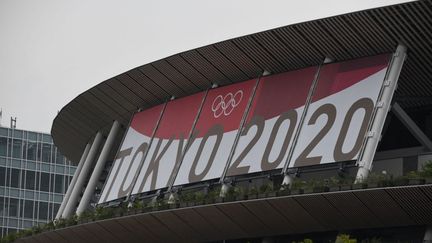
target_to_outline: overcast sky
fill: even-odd
[[[227,39],[304,21],[355,11],[404,2],[400,0],[296,0],[265,1],[247,0],[184,0],[178,1],[88,0],[84,1],[70,0],[0,0],[0,107],[3,111],[2,126],[9,126],[11,116],[18,118],[17,128],[38,131],[49,132],[54,118],[59,110],[80,93],[109,78],[140,65],[180,52]]]

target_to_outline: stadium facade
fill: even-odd
[[[10,233],[40,224],[44,224],[53,220],[60,206],[76,167],[67,160],[54,145],[50,134],[0,127],[0,231],[2,237]]]
[[[432,187],[425,178],[417,178],[416,184],[412,180],[432,157],[431,126],[432,111],[431,61],[432,1],[415,1],[331,17],[282,27],[217,43],[181,53],[138,67],[105,81],[82,93],[63,108],[55,119],[51,130],[56,146],[79,167],[56,217],[68,218],[75,214],[82,215],[95,204],[102,208],[124,207],[139,202],[158,203],[166,201],[171,205],[129,215],[88,222],[19,239],[26,242],[78,242],[83,241],[149,242],[286,241],[307,238],[330,240],[345,232],[362,239],[380,238],[386,241],[406,240],[411,243],[430,239],[432,219]],[[328,183],[336,178],[339,182],[344,178],[353,178],[355,183],[329,190]],[[249,197],[226,199],[239,188],[247,188]],[[205,203],[198,195],[208,196],[215,187],[219,194]],[[188,192],[194,192],[195,202],[182,203]],[[295,191],[300,180],[313,187]],[[377,174],[380,179],[375,186],[370,178]],[[263,194],[252,193],[257,187],[263,188]],[[269,187],[278,189],[270,193]]]

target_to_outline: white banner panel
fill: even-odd
[[[290,167],[295,167],[342,161],[356,160],[357,158],[380,91],[383,84],[389,61],[389,55],[382,55],[344,62],[325,65],[321,70],[319,79],[297,143],[290,163]]]
[[[138,168],[149,146],[150,140],[164,105],[160,105],[135,114],[132,120],[120,149],[116,156],[113,165],[102,192],[99,202],[100,203],[127,196],[133,187],[133,179],[138,172]]]
[[[265,77],[261,78],[254,97],[245,125],[243,129],[232,160],[229,168],[227,172],[227,176],[231,176],[276,169],[284,166],[291,143],[298,126],[311,85],[318,68],[312,67],[304,69]]]
[[[196,138],[191,144],[190,147],[186,153],[175,181],[174,185],[178,185],[219,178],[222,174],[228,159],[229,153],[234,145],[234,141],[240,125],[240,123],[246,108],[256,80],[251,80],[244,82],[211,90],[210,89],[195,128]]]
[[[161,121],[159,125],[147,157],[141,170],[137,181],[133,190],[133,194],[157,189],[169,186],[169,182],[173,181],[175,166],[180,163],[183,157],[193,123],[197,117],[199,108],[206,93],[202,92],[187,97],[174,100],[168,103],[166,107]],[[192,140],[195,138],[192,135]]]
[[[303,124],[299,124],[318,67],[313,67],[265,77],[261,78],[247,114],[245,113],[257,80],[251,80],[210,90],[204,100],[204,92],[169,102],[155,131],[164,105],[157,106],[136,114],[133,118],[102,193],[100,203],[123,197],[130,193],[135,194],[167,187],[172,184],[181,185],[219,178],[221,177],[230,157],[230,152],[235,148],[226,175],[231,176],[283,168],[287,163],[289,151],[293,150],[293,155],[289,162],[288,167],[297,167],[357,159],[381,89],[389,63],[390,55],[386,54],[322,66]],[[297,131],[301,131],[295,144],[293,139]],[[237,144],[235,142],[239,128],[241,132]],[[244,126],[240,129],[241,121],[245,117]],[[202,103],[202,111],[197,114]],[[135,185],[132,178],[137,178]],[[179,167],[177,175],[175,169]]]

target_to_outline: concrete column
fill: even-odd
[[[118,121],[114,121],[111,129],[106,141],[100,154],[95,167],[93,171],[84,193],[82,198],[77,209],[76,214],[79,215],[86,210],[88,206],[96,188],[97,183],[105,166],[108,157],[117,134],[120,127],[120,123]]]
[[[87,144],[82,155],[77,167],[77,168],[73,176],[72,180],[69,185],[68,189],[64,197],[61,205],[56,215],[55,219],[57,219],[61,218],[63,212],[72,192],[80,173],[83,166],[84,162],[86,159],[89,152],[91,146],[90,143],[87,143]]]
[[[73,189],[70,197],[63,212],[62,217],[66,218],[70,217],[74,213],[76,204],[80,195],[82,189],[87,178],[93,163],[95,157],[101,142],[102,138],[102,133],[98,132],[96,135],[87,157],[84,163],[80,173],[77,179],[77,181]]]

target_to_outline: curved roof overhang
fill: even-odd
[[[68,241],[72,243],[91,242],[142,242],[146,241],[155,242],[212,242],[227,239],[241,239],[267,236],[290,235],[318,232],[346,231],[363,229],[401,227],[427,225],[432,224],[432,214],[430,207],[432,200],[432,186],[428,185],[385,188],[367,189],[266,198],[205,205],[143,213],[87,223],[37,234],[33,236],[17,240],[17,242],[42,242],[51,243]]]
[[[145,109],[161,103],[173,96],[182,97],[208,89],[214,83],[225,85],[257,77],[265,70],[271,73],[278,73],[320,64],[325,57],[331,57],[336,61],[340,61],[390,52],[394,51],[399,42],[408,46],[409,57],[403,68],[399,81],[399,87],[396,93],[396,97],[404,108],[424,107],[432,104],[432,86],[430,81],[432,70],[432,1],[417,1],[351,13],[282,27],[228,40],[180,53],[130,70],[96,85],[80,95],[63,107],[54,120],[51,131],[54,142],[65,156],[77,163],[85,146],[100,129],[107,134],[113,120],[117,120],[126,127],[132,114],[139,109]]]

